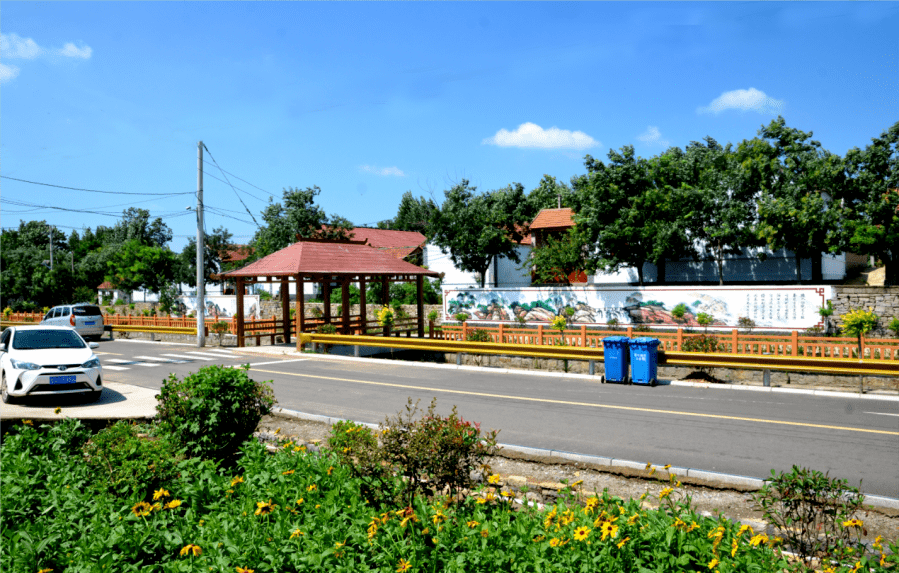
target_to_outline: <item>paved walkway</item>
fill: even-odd
[[[7,420],[21,419],[38,420],[46,420],[70,417],[81,419],[148,419],[155,416],[156,398],[158,391],[127,384],[107,383],[99,400],[92,403],[86,403],[78,396],[67,397],[54,396],[47,398],[29,400],[27,404],[0,404],[0,419]]]

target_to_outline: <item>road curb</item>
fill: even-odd
[[[642,470],[646,469],[646,463],[556,450],[550,450],[510,444],[496,444],[500,448],[508,452],[514,452],[520,455],[536,458],[556,458],[603,467],[615,467]],[[749,476],[730,474],[692,468],[672,467],[665,471],[671,474],[693,478],[724,485],[748,487],[759,489],[764,486],[766,480]],[[330,425],[344,419],[307,413],[277,407],[272,410],[275,413],[299,419],[326,423]],[[865,504],[871,506],[899,510],[899,499],[882,496],[865,494]],[[374,429],[378,428],[376,424],[357,422],[353,422]]]

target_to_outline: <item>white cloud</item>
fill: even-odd
[[[92,49],[88,46],[84,46],[81,48],[70,42],[65,44],[63,48],[59,52],[60,55],[67,57],[72,57],[85,59],[89,59],[92,54]]]
[[[697,108],[697,113],[707,113],[718,114],[729,109],[736,109],[742,111],[754,111],[764,114],[780,113],[786,102],[769,97],[763,92],[754,88],[749,88],[748,90],[740,89],[724,92],[707,106]]]
[[[406,174],[400,169],[396,167],[391,167],[379,168],[374,166],[368,165],[360,166],[360,170],[366,172],[375,174],[381,176],[393,176],[402,177]]]
[[[2,83],[14,79],[19,73],[19,68],[15,66],[11,66],[0,63],[0,83]]]
[[[645,143],[652,144],[656,144],[664,147],[668,147],[670,142],[667,140],[663,139],[658,127],[654,126],[648,126],[645,132],[637,137],[637,139]]]
[[[43,51],[31,38],[23,38],[14,33],[12,34],[0,34],[0,52],[3,58],[16,59],[16,58],[27,59],[33,59],[40,55]]]
[[[528,122],[522,124],[514,131],[509,131],[501,128],[494,136],[484,139],[481,143],[505,147],[542,148],[549,149],[576,149],[580,150],[602,145],[601,143],[585,133],[580,131],[563,130],[556,127],[545,129],[533,123]]]

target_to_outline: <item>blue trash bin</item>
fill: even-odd
[[[657,385],[657,348],[661,343],[659,339],[643,337],[630,340],[629,344],[630,350],[630,360],[632,368],[632,382],[638,384],[647,384],[653,386]]]
[[[624,336],[613,336],[603,338],[604,358],[605,375],[602,382],[616,382],[627,383],[628,379],[629,364],[628,345],[629,338]]]

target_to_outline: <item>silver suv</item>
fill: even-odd
[[[99,340],[104,332],[104,321],[100,308],[96,305],[84,303],[56,306],[49,310],[43,318],[40,324],[68,327],[72,328],[85,339]]]

